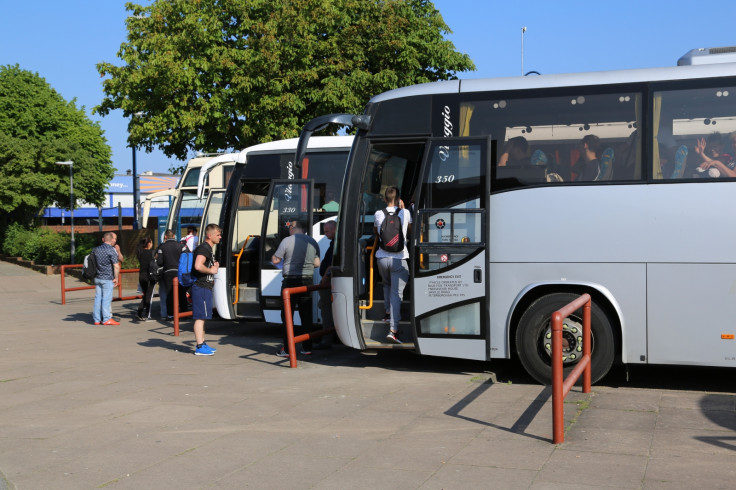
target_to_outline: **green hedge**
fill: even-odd
[[[70,250],[71,238],[69,234],[64,232],[58,232],[45,228],[27,228],[18,224],[12,224],[6,229],[2,244],[2,252],[10,256],[21,257],[26,260],[30,260],[40,264],[53,265],[66,264],[70,263]],[[79,264],[97,243],[94,236],[75,234],[75,261]]]

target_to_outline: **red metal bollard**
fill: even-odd
[[[552,395],[553,417],[553,443],[558,444],[564,442],[564,399],[581,374],[583,375],[583,393],[591,393],[591,351],[590,347],[591,335],[591,298],[589,294],[584,294],[574,301],[553,313],[551,317],[552,333]],[[581,307],[583,308],[583,356],[575,367],[568,375],[567,379],[563,379],[562,340],[562,320]]]
[[[295,346],[296,343],[320,337],[336,330],[334,328],[324,329],[318,331],[310,332],[295,337],[293,327],[293,314],[291,306],[290,298],[292,294],[297,294],[310,293],[317,290],[330,289],[331,284],[322,285],[301,286],[290,288],[285,288],[282,293],[283,304],[287,336],[287,345],[283,347],[289,351],[290,368],[296,368],[297,364]]]

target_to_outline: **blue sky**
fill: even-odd
[[[475,63],[478,71],[460,75],[464,78],[518,76],[521,72],[521,28],[527,26],[524,36],[524,71],[535,70],[544,74],[666,66],[674,66],[678,58],[692,48],[736,45],[736,2],[732,0],[706,0],[702,2],[629,0],[602,1],[532,0],[521,2],[490,0],[437,0],[433,2],[453,32],[449,37],[459,51],[469,54]],[[117,52],[126,35],[124,0],[67,0],[62,2],[45,0],[1,0],[3,27],[0,31],[0,65],[14,65],[38,73],[67,100],[77,98],[77,105],[85,107],[92,120],[99,121],[113,152],[113,164],[121,174],[131,167],[131,150],[127,145],[127,121],[119,110],[103,118],[91,114],[91,109],[103,99],[101,80],[94,66],[101,61],[118,62]],[[138,171],[166,172],[171,166],[180,164],[157,151],[150,154],[137,151]]]

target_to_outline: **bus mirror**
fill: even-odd
[[[370,129],[371,117],[367,115],[354,115],[351,120],[353,126],[366,131]]]

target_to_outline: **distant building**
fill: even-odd
[[[105,229],[118,227],[119,218],[122,214],[122,227],[131,229],[133,222],[133,180],[130,174],[114,175],[114,177],[105,189],[106,199],[101,208],[86,204],[78,203],[78,207],[74,211],[75,229],[81,232],[88,231],[94,231],[100,229],[100,214],[102,218],[102,225]],[[140,205],[148,194],[175,188],[181,176],[148,172],[139,175]],[[46,207],[41,214],[43,225],[59,229],[70,229],[70,211],[65,208],[61,207]],[[151,204],[150,219],[165,218],[168,214],[170,202],[158,201]]]

